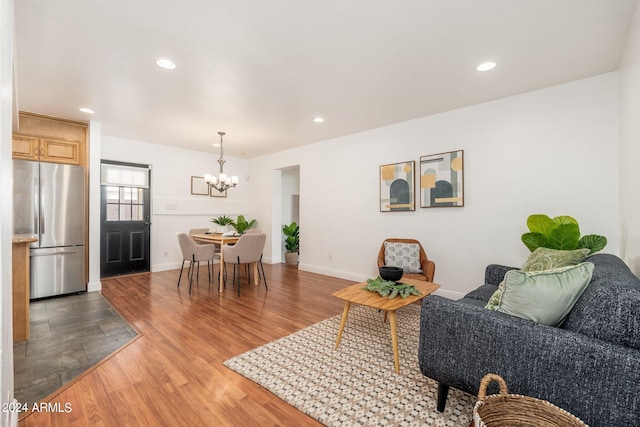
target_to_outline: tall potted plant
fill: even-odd
[[[285,263],[292,265],[298,265],[299,238],[299,225],[295,222],[290,223],[292,224],[287,225],[283,225],[282,229],[285,236],[285,246],[286,250],[285,255]]]

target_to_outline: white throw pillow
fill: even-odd
[[[402,268],[405,273],[422,273],[420,262],[420,245],[416,243],[390,242],[384,242],[385,250],[385,265],[398,267]]]

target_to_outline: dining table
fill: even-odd
[[[224,288],[224,255],[223,246],[229,244],[235,244],[242,236],[225,236],[221,233],[210,232],[210,233],[194,234],[190,236],[197,242],[204,243],[211,243],[220,247],[220,252],[219,287],[219,291],[222,292]],[[257,263],[252,263],[252,268],[254,272],[254,284],[258,286],[258,270]]]

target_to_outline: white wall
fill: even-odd
[[[618,144],[619,136],[618,73],[604,75],[318,143],[250,160],[252,181],[265,184],[251,186],[250,211],[261,221],[271,221],[269,188],[273,188],[273,170],[296,164],[300,164],[301,269],[357,280],[377,274],[375,260],[382,240],[387,237],[410,237],[419,239],[437,265],[435,281],[442,284],[444,294],[456,296],[482,283],[485,266],[490,262],[521,266],[529,252],[520,241],[529,214],[572,215],[579,221],[583,234],[597,233],[608,237],[610,243],[604,251],[619,254]],[[417,209],[415,212],[379,212],[379,165],[418,159],[420,155],[464,149],[465,207]]]
[[[12,158],[11,141],[13,109],[13,101],[14,31],[14,5],[13,0],[0,0],[0,204],[4,207],[0,211],[0,278],[2,285],[0,289],[0,394],[3,408],[14,400],[13,347],[12,304],[12,235],[13,230],[12,209],[4,208],[12,205]],[[0,425],[4,426],[17,425],[17,412],[8,412],[4,410],[0,412]]]
[[[632,25],[628,34],[620,70],[621,118],[620,169],[621,243],[621,253],[623,258],[632,269],[636,275],[640,276],[640,168],[638,168],[638,162],[640,158],[640,6],[636,11]]]
[[[248,215],[248,183],[245,179],[248,174],[248,164],[246,160],[225,156],[225,172],[230,175],[239,175],[239,183],[236,188],[228,190],[227,198],[191,195],[191,176],[202,176],[206,173],[218,173],[219,167],[217,160],[220,152],[206,153],[137,141],[116,138],[103,135],[100,150],[102,159],[151,165],[151,201],[152,205],[151,246],[151,271],[158,271],[180,267],[182,257],[176,236],[177,232],[186,232],[191,228],[216,228],[209,220],[222,214],[233,216],[240,214]],[[92,206],[101,200],[92,198]]]

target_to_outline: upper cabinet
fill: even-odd
[[[28,160],[79,165],[85,165],[85,152],[87,144],[87,133],[88,127],[86,123],[77,122],[59,119],[22,112],[19,114],[19,130],[13,134],[13,158]]]
[[[82,163],[80,155],[81,149],[81,143],[76,141],[71,141],[59,140],[48,138],[43,138],[14,134],[13,137],[13,159],[19,159],[68,164],[81,165]]]

